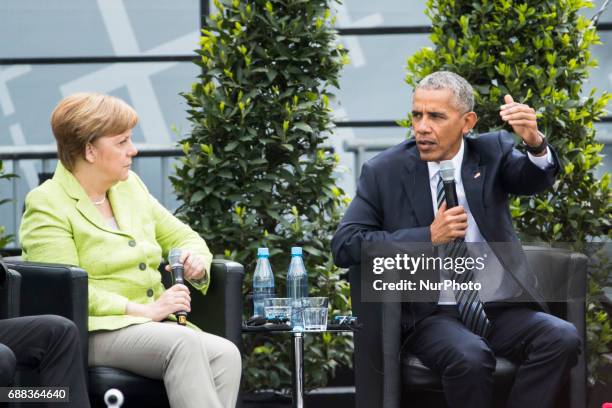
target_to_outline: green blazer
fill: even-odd
[[[147,322],[148,318],[125,315],[127,301],[144,304],[153,303],[164,291],[158,266],[171,248],[176,247],[190,250],[203,256],[206,262],[207,278],[200,282],[189,282],[197,289],[205,293],[208,288],[212,256],[204,240],[196,233],[176,218],[152,196],[138,176],[131,172],[128,179],[113,186],[109,191],[108,196],[119,230],[113,229],[93,204],[80,184],[70,172],[58,163],[54,177],[28,193],[26,200],[26,208],[20,228],[20,235],[24,260],[31,261],[77,265],[88,272],[89,310],[88,326],[90,331],[101,330],[115,330],[129,325]]]

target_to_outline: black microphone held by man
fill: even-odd
[[[455,182],[454,175],[454,166],[452,160],[446,160],[440,162],[440,176],[442,180],[445,196],[446,203],[448,209],[455,207],[459,205],[457,195]]]

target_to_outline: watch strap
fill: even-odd
[[[540,135],[542,138],[542,142],[537,146],[531,146],[527,144],[523,141],[523,144],[526,150],[527,151],[532,154],[535,155],[541,154],[542,152],[546,150],[547,146],[547,142],[545,137],[540,133]]]

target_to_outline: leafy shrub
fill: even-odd
[[[278,295],[283,297],[286,271],[290,260],[289,248],[295,245],[304,247],[311,296],[329,296],[333,314],[345,314],[350,307],[348,283],[333,264],[330,251],[330,242],[346,198],[342,190],[336,186],[333,172],[338,160],[337,156],[322,146],[333,127],[329,100],[333,97],[329,87],[337,87],[341,67],[347,60],[346,51],[337,44],[328,0],[286,2],[281,0],[216,1],[217,12],[207,19],[200,42],[198,65],[202,73],[190,92],[183,95],[190,107],[188,114],[193,129],[180,141],[185,153],[172,180],[179,199],[184,203],[178,210],[179,215],[204,237],[214,254],[243,263],[246,270],[244,295],[250,291],[257,247],[268,246],[275,275]],[[288,336],[245,335],[244,381],[247,389],[288,389],[290,385]],[[352,338],[342,335],[306,336],[305,366],[307,387],[323,386],[338,364],[351,365]]]

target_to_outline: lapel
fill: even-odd
[[[484,238],[487,239],[488,235],[485,228],[487,224],[485,221],[484,198],[484,181],[486,177],[486,166],[480,164],[480,158],[478,153],[471,148],[469,138],[464,138],[464,154],[461,172],[463,186],[468,204],[471,212]]]
[[[411,207],[415,212],[419,225],[424,226],[429,225],[434,221],[433,203],[431,199],[431,192],[429,182],[429,176],[427,162],[420,160],[420,156],[416,147],[406,152],[410,157],[403,163],[406,171],[402,174],[404,179],[403,183],[406,195],[408,199],[411,203]]]
[[[118,188],[119,184],[118,182],[117,184],[110,188],[108,196],[111,204],[116,221],[121,231],[132,232],[132,207],[130,204],[130,199]]]
[[[107,225],[101,213],[97,210],[76,178],[58,161],[58,163],[53,178],[56,181],[60,184],[68,196],[76,201],[76,208],[83,217],[98,228],[111,233],[123,235],[130,235],[125,232],[116,230]],[[118,212],[115,207],[119,200],[113,200],[111,197],[113,190],[116,186],[114,186],[109,193],[109,198],[117,222],[121,229],[125,231],[131,231],[126,227],[131,227],[128,222],[123,220],[120,223],[120,218],[118,218]],[[125,209],[122,209],[122,218],[124,219],[123,213],[125,213]],[[129,213],[127,218],[129,220]]]

